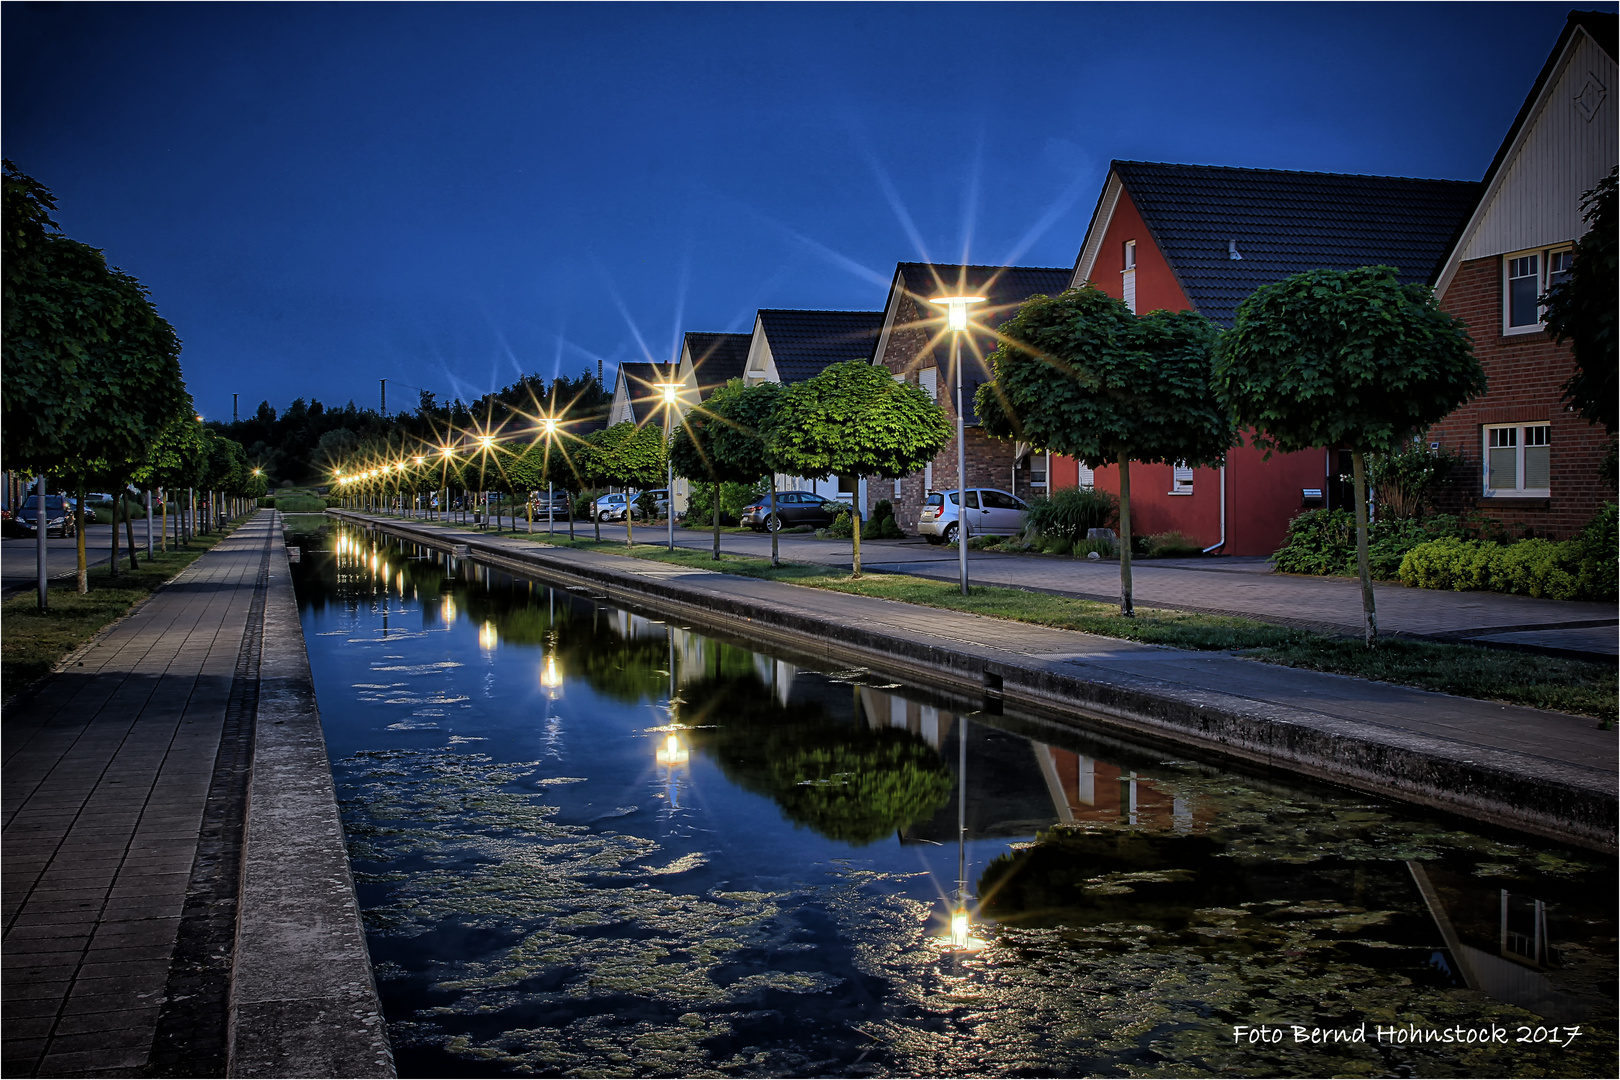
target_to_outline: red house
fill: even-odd
[[[1587,229],[1578,209],[1582,193],[1594,187],[1616,165],[1616,15],[1574,11],[1484,178],[1481,195],[1433,282],[1444,308],[1467,322],[1490,389],[1429,430],[1429,442],[1461,455],[1465,470],[1448,509],[1481,511],[1516,532],[1565,539],[1577,531],[1615,491],[1600,480],[1599,466],[1614,440],[1563,405],[1562,386],[1575,370],[1568,346],[1556,344],[1544,330],[1537,297],[1569,270],[1574,243]]]
[[[1480,185],[1472,182],[1114,161],[1071,277],[1074,287],[1088,282],[1140,312],[1158,309],[1197,311],[1228,327],[1239,304],[1257,288],[1312,268],[1345,269],[1369,265],[1393,265],[1403,282],[1430,282],[1475,201]],[[1228,555],[1269,555],[1282,543],[1288,521],[1304,507],[1350,505],[1348,486],[1338,482],[1350,466],[1331,448],[1270,457],[1247,445],[1232,450],[1220,469],[1137,464],[1132,470],[1132,525],[1138,535],[1175,531]],[[1052,474],[1055,486],[1087,485],[1118,492],[1117,468],[1090,470],[1071,460],[1055,459]]]

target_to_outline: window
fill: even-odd
[[[1022,510],[1026,508],[1022,501],[1006,493],[993,490],[984,490],[982,494],[985,507],[993,509]]]
[[[1127,306],[1133,314],[1137,312],[1135,276],[1136,272],[1136,240],[1124,241],[1123,249],[1122,298]]]
[[[1539,331],[1542,326],[1543,311],[1537,300],[1552,285],[1566,280],[1573,264],[1574,252],[1566,248],[1523,253],[1506,257],[1504,263],[1503,334],[1515,334]]]
[[[1545,424],[1489,426],[1484,433],[1485,474],[1483,494],[1487,497],[1550,497],[1550,426]]]
[[[1193,495],[1193,483],[1194,473],[1193,468],[1183,463],[1177,463],[1173,466],[1172,487],[1168,494],[1175,495]]]
[[[931,367],[920,371],[918,377],[918,385],[929,397],[931,401],[938,402],[938,369]]]

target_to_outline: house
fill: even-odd
[[[608,418],[608,426],[626,422],[642,424],[655,417],[664,402],[662,386],[667,383],[680,381],[673,366],[646,362],[619,363]]]
[[[696,404],[707,400],[713,390],[744,374],[753,335],[740,333],[686,332],[684,336],[677,378],[682,385],[682,414]]]
[[[1195,310],[1228,327],[1239,304],[1257,288],[1312,268],[1347,269],[1369,265],[1392,265],[1402,282],[1430,282],[1474,203],[1481,185],[1472,182],[1121,161],[1112,164],[1072,274],[1071,285],[1092,284],[1135,310]],[[1132,524],[1137,535],[1177,531],[1227,555],[1269,555],[1282,543],[1289,519],[1307,507],[1351,505],[1348,487],[1338,479],[1349,472],[1348,454],[1329,448],[1269,457],[1249,444],[1229,451],[1225,466],[1210,468],[1141,464],[1132,468]],[[1117,467],[1089,470],[1071,459],[1053,461],[1053,483],[1118,491]]]
[[[985,359],[996,347],[995,329],[1032,296],[1059,294],[1068,287],[1071,268],[936,265],[904,262],[897,264],[886,302],[873,363],[885,367],[898,379],[919,387],[944,408],[954,430],[956,414],[949,334],[944,327],[944,308],[929,302],[934,296],[961,295],[982,296],[985,302],[973,305],[970,328],[961,344],[965,461],[968,484],[998,487],[1024,497],[1045,491],[1050,456],[1024,445],[985,436],[972,403],[977,387],[991,378]],[[874,481],[870,499],[888,498],[893,504],[902,529],[916,526],[927,492],[958,487],[955,439],[923,471],[895,481]]]
[[[1486,173],[1480,195],[1432,280],[1442,307],[1466,322],[1488,381],[1488,392],[1458,409],[1428,432],[1431,445],[1461,455],[1463,475],[1450,488],[1447,509],[1480,511],[1519,533],[1564,538],[1576,533],[1615,491],[1600,480],[1599,466],[1614,440],[1564,405],[1561,388],[1574,370],[1570,350],[1545,332],[1537,299],[1571,267],[1574,243],[1585,231],[1579,208],[1581,196],[1616,166],[1616,15],[1607,13],[1573,12]]]
[[[854,359],[871,361],[882,326],[884,312],[774,309],[758,310],[742,375],[748,386],[770,381],[788,385],[813,377],[832,364]],[[778,488],[813,490],[829,499],[863,499],[864,481],[845,477],[805,478],[777,476]]]

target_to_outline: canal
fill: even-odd
[[[354,528],[292,535],[299,605],[378,985],[401,1075],[782,1076],[1611,1076],[1615,1074],[1615,862],[1320,785],[1260,777],[1174,751],[903,684],[870,669],[832,670],[717,627],[691,627]]]

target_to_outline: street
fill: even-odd
[[[36,537],[29,537],[0,539],[0,577],[4,578],[0,596],[9,597],[20,591],[33,588],[36,580]],[[47,539],[47,575],[52,578],[69,576],[76,572],[76,537],[61,538],[52,536]],[[110,524],[88,525],[85,529],[87,563],[92,566],[105,564],[110,554]],[[135,522],[135,537],[139,552],[144,554],[146,541],[145,524],[144,520]],[[120,533],[120,550],[124,551],[125,533]]]

